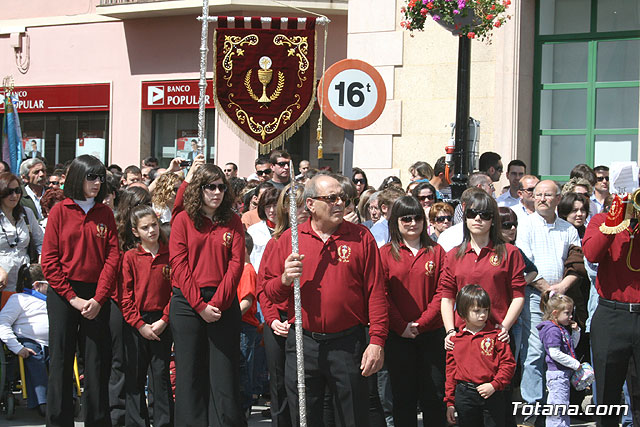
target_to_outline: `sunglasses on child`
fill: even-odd
[[[88,173],[86,176],[86,180],[90,182],[94,182],[97,179],[102,183],[106,182],[105,181],[105,175],[100,174]]]
[[[205,184],[201,186],[202,189],[207,190],[214,192],[217,188],[221,193],[226,191],[227,190],[227,186],[223,183],[219,184],[215,184],[211,183],[213,184]]]
[[[493,218],[493,214],[491,211],[483,210],[478,210],[470,208],[466,210],[466,218],[469,219],[475,219],[478,215],[483,220],[490,220]]]

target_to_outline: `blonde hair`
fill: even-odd
[[[290,183],[280,192],[276,208],[276,225],[272,237],[277,240],[289,227],[289,218],[290,197],[289,193],[291,185]],[[305,202],[304,193],[304,186],[299,184],[296,187],[296,203],[298,208],[302,206]]]
[[[541,296],[540,304],[540,308],[543,313],[543,320],[557,320],[553,315],[553,311],[560,311],[569,307],[574,307],[574,301],[569,297],[565,295],[556,293],[554,291],[546,290]]]
[[[168,203],[174,196],[175,198],[176,191],[175,187],[181,183],[179,176],[171,172],[167,172],[159,177],[157,180],[157,184],[152,196],[152,201],[153,205],[159,208],[168,207]]]

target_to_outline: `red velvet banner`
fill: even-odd
[[[315,95],[315,19],[307,18],[306,29],[297,29],[297,18],[289,19],[287,29],[278,29],[280,22],[279,18],[274,18],[270,29],[254,28],[219,28],[226,26],[226,19],[220,19],[215,34],[215,47],[214,96],[216,107],[222,112],[221,116],[228,122],[233,124],[234,131],[244,139],[258,142],[262,154],[283,144],[307,119],[312,109]],[[260,26],[260,20],[251,19],[252,26]],[[235,19],[236,26],[244,21],[243,16]]]

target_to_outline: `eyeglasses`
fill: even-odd
[[[346,204],[349,199],[346,195],[347,194],[341,193],[343,194],[335,194],[324,196],[320,196],[312,197],[312,199],[322,201],[329,204],[334,204],[338,202],[338,199],[342,201]]]
[[[466,210],[466,218],[469,219],[475,219],[478,215],[483,220],[491,220],[493,217],[493,212],[485,210],[478,210],[470,208]]]
[[[21,187],[18,187],[14,188],[9,188],[5,189],[3,197],[7,197],[13,194],[20,195],[22,194],[22,190]]]
[[[405,224],[409,224],[415,221],[417,223],[421,221],[422,221],[422,217],[418,215],[407,215],[399,218],[400,221]]]
[[[266,175],[264,174],[268,175],[272,173],[272,170],[270,169],[263,169],[265,170],[256,171],[256,174],[259,176]]]
[[[607,182],[611,180],[610,179],[609,176],[600,176],[596,178],[598,182],[607,181]]]
[[[49,187],[50,186],[60,185],[60,182],[58,181],[49,181],[48,185],[49,183]]]
[[[446,221],[452,222],[453,216],[449,215],[445,215],[447,216],[436,216],[434,219],[436,223],[443,223]]]
[[[274,163],[279,166],[284,168],[285,167],[289,166],[290,164],[290,162],[288,161],[283,161],[279,162]]]
[[[202,189],[207,190],[214,192],[217,188],[221,193],[226,191],[227,190],[227,186],[223,183],[219,184],[203,184],[201,187]]]
[[[526,192],[530,194],[533,194],[533,192],[535,189],[535,187],[529,187],[531,188],[526,188],[525,190],[524,188],[520,191]]]
[[[517,227],[518,223],[514,221],[506,221],[502,222],[502,229],[505,230],[509,230],[514,227],[518,228]]]
[[[434,200],[435,196],[432,194],[424,196],[418,196],[418,200],[421,201],[430,200]]]
[[[359,178],[357,179],[353,179],[353,183],[356,184],[365,184],[366,182],[364,178]]]
[[[227,173],[231,173],[235,170],[231,169],[224,169],[224,172]]]
[[[92,182],[96,180],[97,178],[102,183],[104,183],[105,179],[105,175],[99,174],[88,173],[86,176],[86,180],[90,182]]]

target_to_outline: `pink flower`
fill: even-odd
[[[433,15],[433,20],[437,22],[442,18],[438,15]]]
[[[468,38],[471,39],[475,38],[475,34],[476,35],[474,32],[468,32],[467,35]]]
[[[460,13],[460,11],[456,9],[454,9],[453,12],[453,14],[457,14],[456,15]]]

